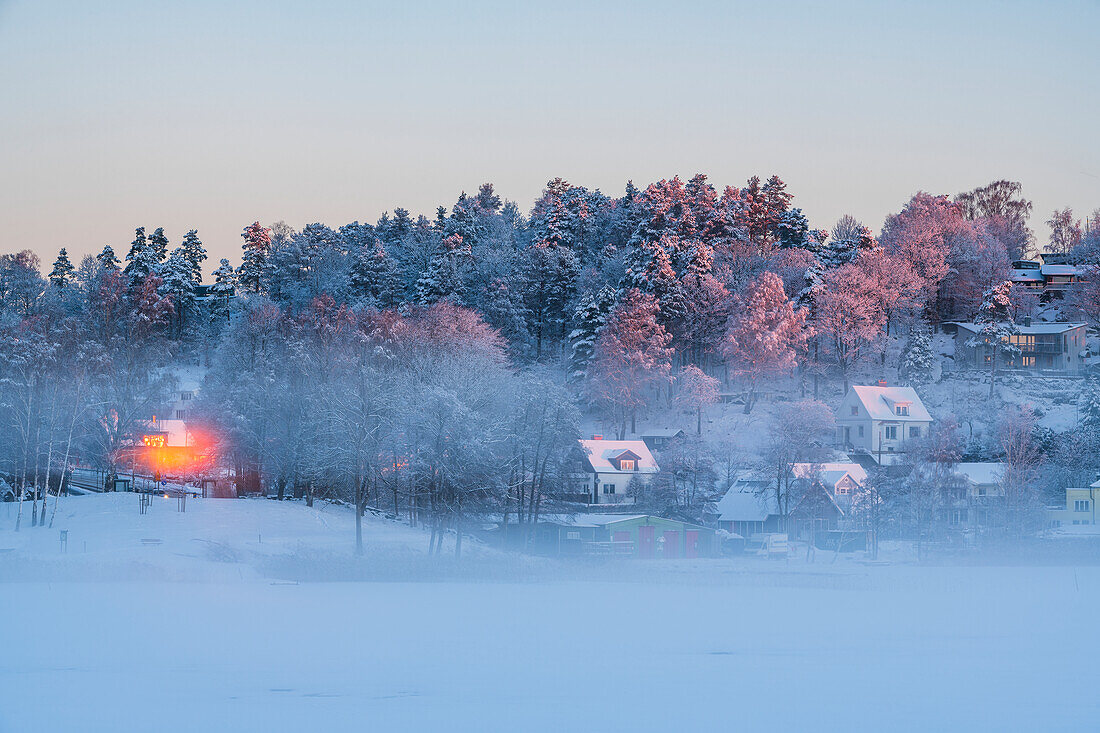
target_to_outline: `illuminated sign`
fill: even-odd
[[[166,436],[163,434],[151,434],[142,436],[142,441],[145,446],[154,447],[164,447],[166,443]]]

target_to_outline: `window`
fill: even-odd
[[[1090,504],[1089,500],[1074,500],[1074,512],[1089,512]]]
[[[851,407],[851,415],[854,416],[858,416],[859,412],[858,406],[854,405],[852,406]]]
[[[625,459],[620,461],[620,470],[625,471],[633,471],[635,468],[635,460],[629,460]]]
[[[604,483],[603,486],[603,493],[606,495],[615,495],[615,485],[611,483]]]
[[[193,397],[193,392],[189,391],[185,391],[180,393],[180,401],[190,401]]]
[[[186,420],[187,410],[175,410],[175,419],[180,420]]]
[[[909,407],[906,405],[898,405],[895,409],[897,416],[909,416]]]
[[[889,426],[885,428],[885,439],[890,440],[897,440],[897,426]]]
[[[909,438],[919,438],[921,433],[920,432],[920,426],[910,426],[909,431]]]
[[[864,437],[864,427],[865,426],[862,425],[858,426],[858,436],[860,437]]]
[[[986,496],[986,487],[984,486],[979,486],[977,489],[977,495],[981,497],[982,496]]]
[[[580,540],[580,531],[567,531],[566,536],[566,540]]]
[[[838,486],[836,490],[837,495],[847,495],[850,493],[848,486]]]

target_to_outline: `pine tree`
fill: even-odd
[[[75,269],[69,259],[65,248],[61,248],[57,258],[53,264],[53,268],[48,277],[50,282],[55,286],[63,289],[69,282]]]
[[[1100,379],[1093,375],[1085,383],[1079,399],[1079,420],[1081,428],[1098,443],[1100,443]]]
[[[200,285],[202,281],[202,264],[207,258],[207,253],[202,243],[197,234],[197,230],[192,229],[185,235],[181,244],[178,250],[191,267],[192,275],[192,282],[196,285]]]
[[[187,315],[193,308],[195,303],[193,273],[191,265],[181,248],[177,248],[165,261],[160,268],[159,274],[161,279],[160,292],[170,297],[173,305],[177,329],[176,333],[177,337],[182,336],[183,330]]]
[[[396,260],[389,255],[381,242],[377,240],[373,247],[360,249],[350,272],[350,289],[353,297],[367,304],[380,308],[392,308],[400,302],[403,288],[401,269]]]
[[[168,253],[168,240],[162,227],[158,227],[148,238],[149,245],[152,249],[158,265],[166,260]]]
[[[155,251],[146,237],[144,227],[140,227],[135,230],[135,238],[126,257],[127,263],[124,272],[132,289],[141,287],[147,277],[152,274],[156,274],[157,267],[159,262]]]
[[[899,367],[899,376],[903,383],[913,386],[918,386],[930,383],[934,380],[936,365],[937,361],[932,349],[931,331],[925,326],[914,327],[911,332],[903,353]]]
[[[601,330],[614,307],[617,295],[615,289],[609,286],[604,286],[593,294],[589,293],[583,296],[574,313],[573,319],[574,327],[569,335],[570,349],[570,376],[574,379],[582,379],[586,376],[589,363],[592,357],[594,346]]]
[[[446,299],[451,299],[460,302],[466,290],[465,276],[472,259],[472,251],[460,235],[450,235],[442,240],[438,249],[432,257],[427,270],[418,280],[416,286],[418,303],[428,305]]]
[[[1007,280],[997,285],[991,287],[983,294],[983,301],[974,323],[980,326],[978,332],[965,343],[971,348],[983,347],[989,357],[990,369],[990,399],[994,396],[998,360],[1000,356],[1011,357],[1020,353],[1019,347],[1012,342],[1012,337],[1020,332],[1013,321],[1009,319],[1012,283]]]
[[[258,293],[264,286],[268,269],[268,260],[271,244],[271,230],[264,227],[257,221],[245,228],[241,236],[245,240],[242,246],[243,252],[242,264],[237,272],[237,282],[243,290]]]
[[[229,299],[233,296],[236,283],[236,272],[228,260],[223,258],[216,269],[211,273],[215,281],[211,288],[211,292],[214,296],[212,304],[212,319],[220,320],[223,316],[228,323],[229,317]]]
[[[105,245],[101,253],[96,256],[96,259],[104,270],[118,270],[120,262],[114,252],[110,245]]]

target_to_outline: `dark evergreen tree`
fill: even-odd
[[[197,230],[193,229],[186,233],[178,250],[185,261],[190,265],[192,276],[193,285],[200,285],[202,281],[202,264],[208,257],[207,253],[197,234]]]
[[[162,227],[158,227],[154,231],[148,238],[148,242],[156,259],[157,264],[164,262],[168,255],[168,240]]]
[[[570,347],[570,357],[569,362],[571,378],[579,380],[586,376],[588,365],[592,357],[594,346],[601,330],[615,306],[617,298],[617,291],[609,286],[605,286],[593,293],[584,294],[574,313],[573,321],[574,327],[569,335]]]
[[[106,244],[102,251],[95,257],[101,267],[106,270],[118,270],[120,263],[111,246]]]
[[[69,259],[65,248],[61,248],[48,277],[49,281],[55,286],[63,289],[70,281],[75,268]]]
[[[271,246],[271,230],[264,227],[257,221],[244,229],[242,235],[244,242],[242,246],[243,252],[242,264],[237,272],[237,283],[243,290],[251,292],[259,292],[263,289],[268,269],[268,257]]]
[[[128,279],[131,289],[141,287],[147,277],[151,274],[155,274],[159,263],[154,250],[146,237],[144,227],[140,227],[135,230],[135,238],[126,257],[127,263],[123,273]]]

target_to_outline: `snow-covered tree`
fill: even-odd
[[[360,249],[355,258],[349,280],[351,295],[365,303],[380,308],[393,308],[400,302],[404,285],[400,265],[387,251],[381,241],[376,241],[373,246]]]
[[[937,360],[932,348],[931,330],[926,326],[922,325],[912,329],[903,351],[898,371],[902,382],[911,386],[918,386],[930,383],[935,379]]]
[[[257,221],[245,228],[241,236],[245,240],[242,246],[243,252],[242,264],[237,272],[237,282],[243,290],[255,293],[261,292],[268,270],[268,258],[272,242],[271,229],[264,227]]]
[[[570,376],[574,379],[585,378],[597,338],[615,304],[617,295],[615,289],[609,286],[604,286],[593,293],[588,293],[583,296],[574,312],[573,318],[574,328],[569,334],[570,348]]]
[[[169,242],[164,232],[163,227],[157,227],[154,231],[148,238],[148,246],[150,247],[158,265],[164,261],[168,255],[168,246]]]
[[[998,361],[1004,358],[1012,357],[1020,353],[1020,349],[1011,338],[1019,333],[1017,326],[1009,317],[1012,301],[1011,297],[1012,283],[1007,280],[988,289],[983,296],[983,301],[974,323],[980,327],[977,333],[966,341],[969,348],[982,347],[990,363],[990,399],[994,396]]]
[[[202,263],[209,257],[195,229],[188,231],[184,237],[178,250],[186,262],[190,264],[192,272],[192,280],[195,285],[200,285],[202,281]]]
[[[233,295],[236,284],[236,272],[228,260],[223,258],[216,269],[212,273],[214,280],[211,290],[213,296],[212,307],[212,318],[229,320],[229,298]]]
[[[61,248],[51,270],[48,278],[52,285],[63,289],[71,280],[75,269],[70,260],[65,248]]]
[[[646,404],[649,390],[662,385],[669,375],[673,350],[669,347],[671,337],[657,319],[659,306],[653,296],[632,288],[624,293],[621,301],[611,314],[596,341],[589,366],[586,390],[591,399],[609,409],[619,427],[618,432],[620,439],[625,438],[627,417],[631,418],[631,431],[634,431],[636,410]]]
[[[111,269],[118,270],[120,262],[114,252],[110,245],[105,245],[102,251],[95,257],[100,266],[105,269]]]
[[[731,366],[731,373],[744,380],[745,413],[750,413],[755,402],[757,389],[761,381],[795,368],[797,355],[804,350],[812,330],[807,325],[807,309],[794,309],[785,293],[782,282],[775,273],[765,272],[750,287],[739,303],[726,335],[723,350]]]
[[[182,337],[184,325],[187,320],[187,315],[193,310],[195,303],[193,272],[191,264],[187,259],[181,248],[176,248],[160,267],[161,292],[171,297],[173,306],[176,326],[175,333],[177,338]]]
[[[708,375],[696,366],[689,365],[684,367],[676,378],[678,388],[676,399],[678,403],[695,411],[697,419],[697,435],[701,435],[701,427],[703,411],[707,407],[718,402],[720,391],[720,381]]]
[[[142,287],[145,280],[150,274],[156,274],[160,261],[155,250],[151,245],[145,234],[145,227],[140,227],[135,230],[135,238],[131,244],[130,250],[126,256],[127,264],[123,272],[128,279],[131,289]]]
[[[454,234],[444,238],[429,264],[428,270],[416,282],[417,301],[426,306],[447,298],[460,303],[466,290],[465,276],[472,262],[472,250],[469,244],[464,241],[461,235]]]

